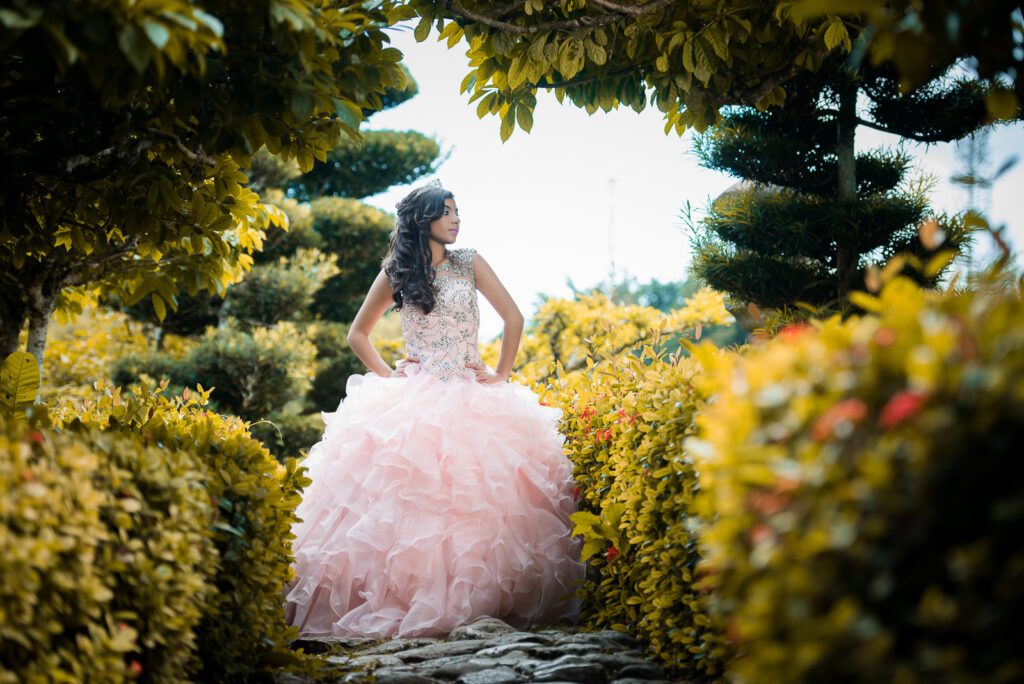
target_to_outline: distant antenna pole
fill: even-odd
[[[615,178],[609,178],[608,183],[609,211],[608,216],[608,242],[609,276],[608,283],[609,293],[609,297],[613,296],[615,287],[615,266],[613,248],[614,205],[614,194]]]

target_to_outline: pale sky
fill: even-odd
[[[435,137],[450,156],[435,176],[455,195],[462,223],[456,247],[475,247],[494,269],[528,320],[534,312],[538,293],[569,297],[568,278],[578,287],[589,287],[608,277],[613,260],[616,279],[633,275],[642,283],[685,279],[690,258],[689,240],[680,213],[688,200],[699,218],[711,199],[739,180],[698,166],[689,135],[665,134],[662,114],[652,105],[639,114],[628,107],[592,115],[568,102],[561,106],[552,93],[540,91],[531,134],[517,128],[507,143],[500,142],[498,117],[477,118],[475,105],[458,89],[469,68],[463,42],[450,49],[433,34],[424,43],[416,43],[409,27],[388,31],[419,87],[419,94],[407,102],[372,117],[364,129],[415,130]],[[991,190],[988,216],[993,225],[1006,225],[1009,242],[1018,251],[1024,244],[1024,197],[1024,159]],[[924,170],[939,176],[940,184],[932,198],[933,208],[953,212],[966,208],[966,192],[948,181],[958,167],[955,144],[907,146]],[[998,128],[990,142],[993,169],[1014,154],[1024,157],[1024,124]],[[363,201],[393,213],[395,203],[427,177],[410,186],[397,186]],[[481,297],[481,339],[488,340],[501,331],[501,319]],[[857,136],[857,151],[895,142],[895,138],[860,126]],[[982,237],[979,252],[990,253],[989,239]]]

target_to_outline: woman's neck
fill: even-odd
[[[431,250],[431,266],[436,266],[443,261],[446,257],[445,247],[443,243],[437,242],[433,240],[429,242]]]

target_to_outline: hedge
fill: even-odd
[[[701,473],[696,508],[705,523],[700,532],[713,614],[723,625],[734,652],[727,672],[733,681],[812,682],[816,681],[1007,682],[1024,679],[1024,625],[1018,617],[1024,610],[1024,483],[1019,476],[1020,436],[1024,431],[1024,306],[1019,287],[986,293],[927,293],[902,277],[890,281],[877,298],[857,293],[854,303],[873,314],[787,328],[774,339],[744,355],[724,354],[706,347],[696,352],[707,371],[696,384],[712,400],[697,418],[700,435],[684,444]]]

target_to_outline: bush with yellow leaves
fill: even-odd
[[[681,447],[685,438],[692,434],[694,414],[700,402],[693,383],[700,366],[691,358],[667,357],[659,347],[646,345],[639,355],[624,352],[582,372],[567,376],[545,399],[565,412],[561,427],[577,481],[579,511],[573,514],[574,534],[584,535],[583,559],[588,561],[588,574],[578,594],[585,599],[582,618],[589,629],[623,629],[644,638],[660,661],[689,676],[714,675],[719,671],[720,647],[702,596],[695,588],[695,568],[700,556],[692,509],[698,481],[694,466]],[[661,342],[656,331],[651,340],[653,346]]]
[[[172,451],[143,443],[142,437],[90,429],[66,433],[31,428],[23,421],[0,417],[0,616],[0,682],[123,682],[143,678],[148,681],[183,682],[198,669],[195,632],[214,590],[218,556],[208,529],[213,509],[200,475],[203,465],[188,450]]]
[[[557,377],[549,379],[541,400],[562,409],[567,452],[574,464],[579,511],[572,516],[575,534],[583,535],[588,574],[578,594],[585,599],[582,618],[589,629],[614,628],[633,632],[649,643],[653,655],[682,674],[707,678],[719,672],[722,646],[695,584],[699,551],[693,508],[698,474],[682,448],[683,440],[693,433],[694,414],[701,402],[693,381],[700,368],[675,342],[685,327],[697,334],[701,326],[728,321],[721,295],[704,289],[683,308],[667,315],[643,306],[613,306],[599,294],[573,302],[549,300],[538,315],[524,345],[533,356],[518,373],[540,380],[547,379],[554,358]],[[545,335],[555,333],[552,326],[559,327],[556,339],[546,340]]]
[[[902,276],[888,281],[878,297],[855,293],[854,303],[872,314],[785,328],[775,338],[740,356],[701,346],[694,354],[706,370],[695,382],[710,401],[697,415],[699,434],[682,445],[701,474],[695,509],[705,523],[699,531],[711,613],[724,628],[732,651],[727,674],[735,682],[897,681],[902,682],[1007,682],[1024,680],[1024,622],[1024,483],[1019,476],[1020,440],[1024,425],[1024,311],[1020,284],[983,293],[927,293]]]
[[[310,482],[294,457],[281,465],[248,431],[249,424],[235,417],[223,416],[201,409],[208,401],[209,390],[186,391],[170,400],[141,382],[139,394],[123,395],[119,389],[97,380],[97,396],[80,407],[58,406],[51,409],[54,425],[65,432],[94,427],[114,436],[126,433],[138,437],[143,445],[158,448],[174,458],[176,454],[189,454],[215,514],[206,522],[215,555],[215,571],[208,581],[213,589],[203,604],[202,618],[196,627],[196,651],[203,681],[236,681],[288,667],[308,674],[314,671],[317,663],[290,649],[288,642],[298,636],[296,629],[284,621],[282,589],[292,579],[291,528],[302,489]],[[144,555],[155,563],[163,556]]]
[[[549,299],[539,309],[532,319],[522,339],[514,366],[516,379],[529,384],[542,384],[555,377],[557,373],[578,371],[586,367],[588,359],[596,358],[599,353],[613,356],[648,340],[652,330],[659,329],[663,339],[695,332],[698,338],[702,326],[732,323],[732,316],[725,310],[724,295],[704,287],[687,300],[684,307],[667,314],[649,306],[616,304],[605,295],[597,292],[574,299]],[[492,367],[497,363],[501,342],[497,339],[482,346],[482,359]]]

